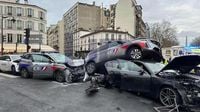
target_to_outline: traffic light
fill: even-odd
[[[27,51],[28,53],[30,48],[29,43],[30,34],[30,30],[31,29],[27,28],[23,30],[25,30],[24,34],[25,32],[25,43],[27,46]]]

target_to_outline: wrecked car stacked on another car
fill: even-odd
[[[108,43],[93,51],[89,53],[86,59],[86,69],[87,73],[91,76],[95,73],[102,72],[100,68],[105,66],[105,71],[104,71],[106,83],[110,84],[109,85],[117,87],[123,90],[133,91],[137,92],[146,93],[155,99],[159,99],[162,104],[166,106],[170,106],[175,105],[175,103],[186,105],[200,105],[200,75],[194,74],[195,68],[199,65],[200,61],[200,56],[196,55],[181,56],[175,58],[167,65],[162,64],[161,62],[163,59],[161,52],[160,44],[156,41],[145,39],[137,39],[139,40],[129,41],[130,42],[118,41],[108,42]]]

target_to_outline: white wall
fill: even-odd
[[[133,1],[135,0],[119,0],[116,7],[116,11],[115,26],[115,30],[118,27],[120,27],[120,30],[124,31],[128,31],[131,35],[136,36],[136,14],[135,3]]]

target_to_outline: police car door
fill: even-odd
[[[33,74],[36,76],[51,76],[52,74],[50,69],[52,68],[50,68],[51,64],[50,61],[51,63],[50,59],[41,54],[34,54],[33,56],[32,54],[33,61],[33,65],[32,70],[33,68]]]

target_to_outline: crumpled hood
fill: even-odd
[[[182,56],[176,57],[168,64],[161,70],[161,72],[165,70],[178,70],[182,73],[187,73],[189,72],[198,65],[200,64],[200,56],[198,55],[184,55],[186,56]]]
[[[76,59],[69,61],[68,64],[73,67],[81,66],[84,65],[84,60],[82,59]]]

